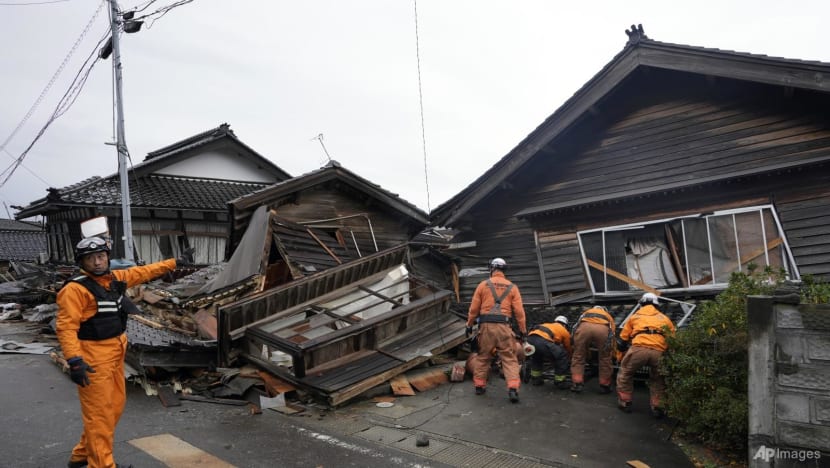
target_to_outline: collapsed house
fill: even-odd
[[[510,278],[520,285],[524,301],[532,307],[630,303],[645,290],[676,298],[710,298],[726,286],[731,273],[757,267],[783,268],[792,280],[807,274],[830,279],[830,193],[826,182],[830,175],[830,120],[827,115],[829,64],[659,42],[648,38],[641,28],[632,27],[624,49],[511,151],[465,189],[430,213],[433,224],[459,230],[452,253],[461,267],[461,302],[469,302],[476,285],[487,274],[483,259],[502,257],[508,261]]]

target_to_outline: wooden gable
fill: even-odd
[[[830,210],[825,210],[830,157],[830,121],[824,112],[830,100],[822,85],[801,80],[807,67],[818,75],[829,72],[830,65],[775,59],[646,41],[627,48],[580,91],[483,176],[432,213],[433,222],[462,230],[458,241],[475,241],[475,246],[457,255],[462,271],[486,265],[486,259],[498,256],[508,259],[509,277],[519,284],[525,303],[550,303],[553,297],[589,292],[596,270],[584,256],[579,233],[583,231],[754,207],[768,207],[783,229],[765,240],[776,248],[790,248],[795,265],[791,274],[798,278],[798,272],[830,276]],[[481,277],[462,275],[462,300],[468,300]],[[700,73],[689,57],[697,57],[709,74]],[[784,76],[794,75],[800,87],[790,86]],[[750,248],[739,259],[745,261]]]

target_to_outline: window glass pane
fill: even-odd
[[[627,231],[605,231],[605,266],[613,271],[627,275],[626,246]],[[627,291],[629,288],[629,284],[611,275],[606,274],[606,282],[608,291]]]
[[[739,213],[735,215],[735,221],[738,238],[738,245],[741,261],[741,271],[748,272],[748,266],[752,263],[763,269],[767,262],[765,252],[764,230],[761,224],[761,217],[758,211]],[[773,239],[767,239],[768,242]]]
[[[593,232],[580,235],[584,255],[587,260],[591,260],[601,265],[603,264],[602,232]],[[588,270],[595,292],[605,292],[605,286],[603,274],[600,270],[589,266]]]
[[[731,272],[738,271],[739,263],[734,219],[732,214],[718,216],[711,216],[708,218],[709,226],[709,237],[712,253],[712,262],[714,266],[714,272],[713,283],[728,283]]]
[[[709,244],[705,218],[691,218],[683,220],[686,257],[688,262],[687,269],[689,274],[689,278],[691,286],[710,284],[712,283]]]

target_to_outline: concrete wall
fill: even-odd
[[[830,466],[830,305],[800,305],[796,294],[784,296],[752,296],[748,300],[749,350],[749,467]]]

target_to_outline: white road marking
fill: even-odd
[[[236,467],[170,434],[161,434],[157,435],[131,440],[128,442],[171,468],[236,468]]]

